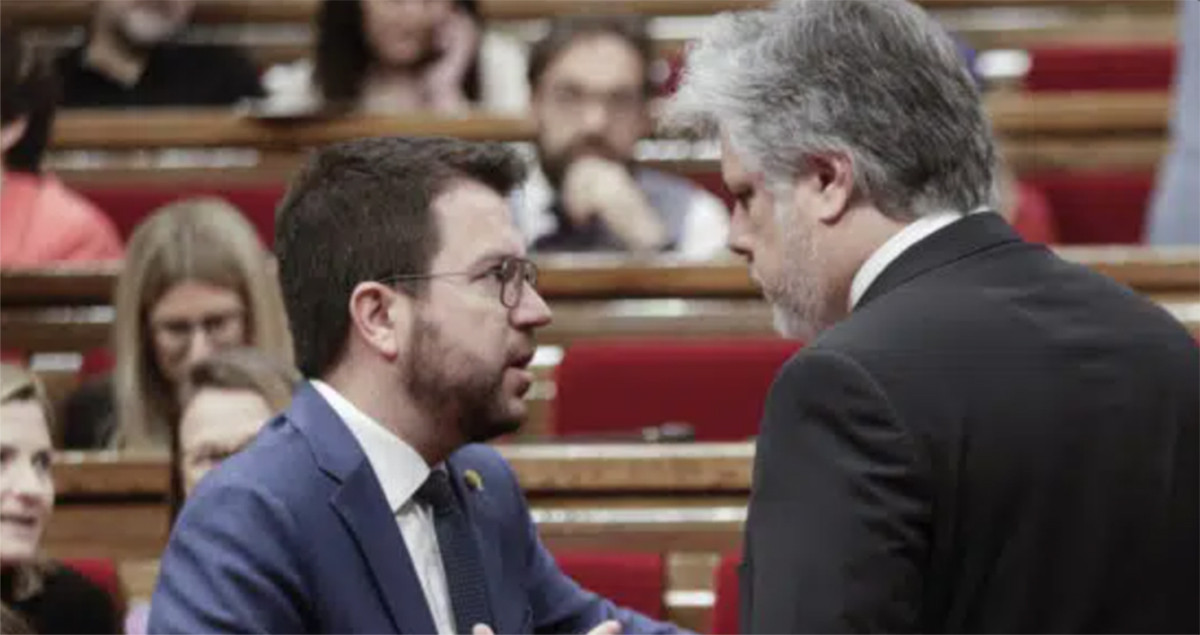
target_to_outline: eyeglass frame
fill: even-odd
[[[226,311],[205,314],[197,318],[182,318],[157,321],[151,317],[147,321],[151,336],[158,345],[175,352],[187,350],[194,338],[197,331],[202,332],[207,339],[219,345],[234,345],[232,333],[224,333],[223,330],[238,325],[240,334],[244,337],[248,327],[247,323],[248,311],[243,307]],[[185,332],[176,328],[186,326]]]
[[[441,279],[450,277],[477,276],[481,279],[494,270],[500,285],[500,303],[505,308],[511,310],[520,305],[526,284],[536,292],[539,273],[539,267],[530,259],[513,256],[507,256],[502,258],[494,265],[482,271],[441,272],[422,274],[404,274],[390,275],[376,278],[376,282],[387,284],[399,282]],[[509,263],[515,263],[520,265],[515,272],[508,280],[498,277],[501,273],[500,269]],[[521,282],[517,287],[515,298],[511,304],[505,302],[505,292],[509,285],[518,280],[518,275]]]

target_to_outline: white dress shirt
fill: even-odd
[[[939,212],[923,216],[907,225],[877,248],[861,266],[852,280],[849,299],[849,307],[852,311],[865,294],[868,288],[888,266],[910,248],[931,235],[970,214],[990,212],[990,208],[982,207],[964,214],[952,211]]]
[[[364,413],[329,385],[319,380],[312,380],[312,384],[346,425],[361,447],[381,486],[389,506],[395,516],[399,529],[418,578],[439,635],[452,635],[456,633],[451,603],[432,512],[427,506],[411,499],[432,471],[424,460],[414,449],[382,425]]]

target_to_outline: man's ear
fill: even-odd
[[[395,361],[402,353],[403,342],[401,334],[408,332],[408,322],[411,318],[411,302],[407,296],[383,284],[376,282],[362,282],[357,285],[352,292],[349,302],[349,310],[353,333],[364,345],[389,361]]]
[[[28,121],[26,117],[20,117],[7,124],[0,126],[0,151],[6,152],[11,148],[17,144],[24,135],[27,129]]]
[[[816,217],[822,223],[831,225],[837,223],[848,209],[853,193],[854,185],[853,162],[849,157],[843,154],[812,155],[808,160],[808,169],[804,178],[810,179],[811,188],[795,188],[798,196],[803,189],[808,204],[804,206],[813,209]]]

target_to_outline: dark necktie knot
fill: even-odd
[[[429,505],[437,516],[453,512],[458,505],[446,471],[439,469],[434,469],[416,492],[415,497],[418,502]]]

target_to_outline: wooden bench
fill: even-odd
[[[668,617],[698,630],[705,628],[708,604],[694,601],[695,594],[711,599],[711,578],[718,554],[738,548],[751,476],[752,443],[734,444],[624,445],[499,445],[525,490],[542,538],[550,549],[658,553],[668,557]],[[118,561],[132,597],[146,597],[152,588],[157,559],[166,543],[168,531],[167,505],[168,467],[165,456],[104,453],[61,453],[54,468],[58,502],[44,541],[49,554],[55,557],[107,557]]]

